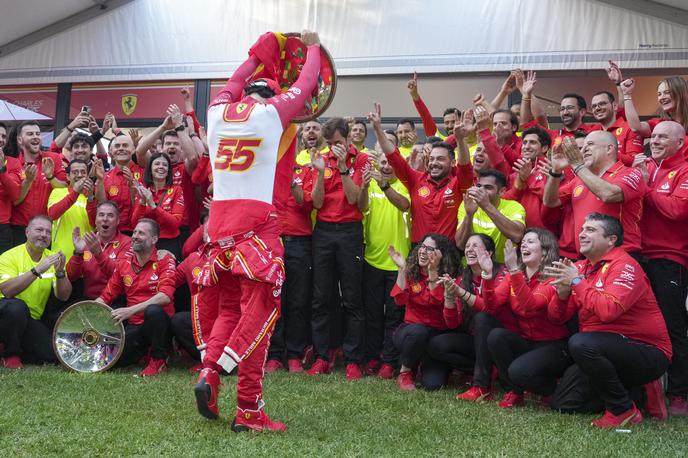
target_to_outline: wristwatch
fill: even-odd
[[[583,281],[583,277],[581,276],[577,276],[572,279],[570,283],[570,286],[575,286],[579,284]]]
[[[345,176],[346,174],[346,176],[350,175],[350,170],[348,169],[343,170],[345,171],[339,170],[340,175]]]
[[[391,185],[389,183],[385,183],[384,185],[379,188],[383,191],[383,192],[391,188]]]
[[[36,269],[32,267],[30,270],[30,272],[38,278],[42,278],[42,276]]]
[[[174,130],[178,132],[185,130],[187,128],[183,125],[178,125],[180,126],[176,126]]]
[[[548,173],[551,177],[557,178],[561,178],[563,177],[563,173],[561,172],[554,172],[553,168],[552,170],[551,168]]]

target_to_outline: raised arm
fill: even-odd
[[[418,83],[417,74],[415,71],[412,78],[407,84],[408,89],[415,107],[422,120],[424,130],[426,137],[436,135],[438,129],[430,112],[420,96],[418,90]]]
[[[625,112],[626,119],[631,129],[637,134],[644,138],[650,137],[652,129],[648,123],[640,120],[639,116],[632,100],[632,96],[635,86],[635,80],[631,78],[624,80],[621,84],[620,88],[623,95],[623,105]]]

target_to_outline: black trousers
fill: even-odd
[[[426,348],[426,357],[422,362],[422,373],[421,384],[427,390],[438,390],[447,384],[448,378],[452,369],[457,369],[469,373],[473,372],[475,363],[474,336],[458,331],[450,331],[431,337]]]
[[[157,305],[149,305],[144,312],[144,322],[140,325],[135,325],[127,322],[125,325],[125,345],[121,356],[116,365],[120,367],[126,366],[137,362],[150,351],[151,357],[159,359],[166,359],[171,346],[171,320],[163,308]]]
[[[396,304],[390,294],[397,280],[397,272],[378,269],[364,261],[363,272],[363,299],[365,307],[365,361],[380,359],[385,363],[396,365],[399,355],[392,338],[395,331],[403,321],[404,309]]]
[[[13,241],[12,230],[10,224],[0,224],[0,254],[1,254],[13,247]]]
[[[330,305],[334,287],[338,278],[341,287],[343,312],[346,329],[342,347],[345,360],[351,363],[360,363],[363,359],[363,344],[365,329],[365,321],[362,293],[363,237],[361,222],[339,223],[329,223],[318,221],[313,232],[313,293],[311,321],[313,346],[317,357],[328,361],[328,350],[330,346],[330,330],[331,326]]]
[[[443,332],[434,328],[420,324],[414,324],[402,323],[394,334],[393,339],[396,348],[400,351],[399,363],[408,368],[415,369],[426,355],[426,348],[431,338]]]
[[[490,353],[499,371],[500,382],[506,390],[521,394],[526,390],[533,393],[549,396],[555,391],[557,379],[561,377],[572,361],[567,352],[567,340],[547,341],[535,341],[527,340],[513,332],[502,328],[491,331],[488,338],[488,345]]]
[[[626,337],[618,333],[595,332],[581,332],[570,337],[568,346],[570,354],[576,364],[566,371],[554,394],[551,405],[553,409],[565,412],[588,412],[600,410],[602,406],[616,415],[631,409],[633,397],[629,391],[659,378],[668,368],[669,360],[658,348]]]
[[[484,388],[490,388],[492,381],[492,372],[493,360],[488,347],[488,337],[493,329],[503,328],[501,322],[488,313],[484,312],[479,312],[474,317],[473,321],[474,335],[473,333],[474,343],[475,361],[473,373],[473,386]]]
[[[4,356],[18,356],[26,363],[53,363],[57,362],[52,343],[52,328],[42,321],[31,318],[28,307],[23,300],[15,298],[1,298],[0,303],[0,340],[4,345]]]
[[[191,312],[187,311],[183,311],[181,312],[177,312],[172,316],[170,325],[173,337],[174,337],[179,345],[196,361],[200,361],[200,352],[197,348],[194,339],[192,327]]]
[[[668,395],[686,397],[688,393],[688,313],[686,309],[686,298],[688,291],[688,281],[686,268],[675,262],[665,259],[644,260],[641,264],[648,277],[659,306],[665,320],[673,350],[672,361],[668,371]]]
[[[285,357],[289,359],[300,359],[308,342],[310,331],[310,312],[312,281],[312,241],[310,236],[283,236],[284,249],[285,281],[282,287],[281,298],[281,315],[277,322],[271,338],[268,354],[268,358],[283,361]]]
[[[12,239],[12,247],[20,245],[27,241],[25,231],[27,226],[15,225],[11,225]]]

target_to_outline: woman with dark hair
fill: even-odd
[[[444,311],[445,306],[444,289],[441,278],[448,275],[455,278],[459,263],[459,255],[454,246],[445,236],[431,233],[425,235],[421,243],[413,249],[406,260],[390,245],[389,252],[392,259],[398,268],[397,282],[390,293],[397,304],[405,307],[404,321],[395,332],[392,340],[399,351],[400,373],[396,383],[402,391],[413,391],[415,388],[413,372],[424,357],[427,343],[430,338],[452,328],[458,327],[460,320],[456,313],[448,313]],[[455,318],[448,322],[444,316]],[[453,301],[448,306],[457,307]]]
[[[464,250],[466,266],[456,280],[450,277],[444,277],[445,301],[455,301],[457,305],[456,311],[462,319],[462,326],[455,332],[449,332],[433,337],[428,344],[427,352],[431,360],[424,367],[424,388],[429,389],[440,389],[446,382],[451,368],[467,373],[473,373],[472,387],[464,394],[456,395],[459,399],[472,401],[491,400],[492,360],[487,347],[487,337],[492,329],[504,326],[512,330],[517,330],[516,320],[509,307],[492,307],[489,311],[480,295],[483,281],[481,261],[485,265],[488,258],[492,273],[490,277],[499,282],[504,278],[502,268],[494,262],[495,243],[491,237],[481,233],[471,235],[468,239]],[[453,310],[445,307],[445,313]]]
[[[556,389],[556,379],[561,377],[572,361],[567,352],[568,330],[564,324],[550,322],[546,309],[550,301],[557,293],[551,279],[544,276],[543,269],[559,259],[558,244],[555,236],[545,229],[534,227],[526,230],[520,245],[521,264],[516,249],[509,241],[505,248],[505,265],[508,272],[503,282],[495,287],[493,279],[487,279],[483,284],[482,297],[487,304],[497,305],[508,304],[516,317],[519,332],[499,328],[491,331],[487,340],[489,351],[499,372],[500,382],[507,392],[499,404],[502,409],[524,404],[524,390],[543,396],[543,403]],[[491,274],[490,268],[487,264],[483,273]]]
[[[150,218],[156,220],[160,226],[160,235],[156,246],[159,250],[164,249],[170,251],[179,262],[182,258],[182,245],[179,238],[180,232],[179,228],[184,211],[184,201],[182,187],[172,184],[173,171],[170,157],[163,153],[154,153],[148,162],[144,175],[144,186],[137,187],[138,195],[131,217],[132,225],[136,225],[140,218]]]

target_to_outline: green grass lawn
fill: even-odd
[[[223,377],[221,396],[221,421],[206,420],[196,413],[192,387],[196,379],[181,368],[173,368],[157,378],[143,379],[136,376],[140,367],[101,374],[74,374],[55,367],[28,367],[19,371],[0,370],[0,457],[27,456],[110,456],[133,455],[178,456],[391,456],[395,457],[438,456],[683,456],[688,455],[688,419],[671,419],[666,424],[648,420],[628,433],[594,430],[588,425],[594,416],[556,414],[535,405],[503,412],[494,402],[476,405],[455,401],[453,388],[431,393],[420,391],[402,394],[393,382],[369,377],[357,382],[346,382],[342,372],[313,378],[282,372],[268,376],[265,382],[266,410],[272,418],[286,422],[289,428],[286,433],[236,434],[229,429],[235,406],[235,377]]]

